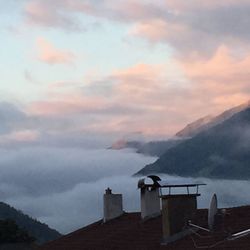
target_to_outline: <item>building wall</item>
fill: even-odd
[[[197,210],[197,200],[196,195],[169,195],[162,197],[162,208],[163,230],[163,238],[167,238],[179,233],[183,231],[186,224],[188,220],[191,220],[194,215],[196,210]]]
[[[124,213],[123,211],[122,198],[122,194],[104,194],[104,219],[103,217],[104,222],[109,221],[107,220],[113,219],[123,214]]]

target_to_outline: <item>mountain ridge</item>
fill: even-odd
[[[185,126],[183,129],[176,133],[176,136],[181,138],[186,137],[192,137],[201,132],[212,127],[217,125],[233,116],[233,115],[250,107],[250,101],[247,102],[237,106],[230,109],[228,109],[216,116],[208,115],[193,122]]]
[[[163,173],[184,176],[190,176],[197,177],[199,176],[212,178],[235,179],[250,179],[250,167],[248,167],[248,162],[250,162],[250,155],[248,151],[248,146],[250,146],[250,119],[250,108],[246,108],[246,109],[235,114],[231,117],[223,122],[218,124],[215,126],[203,131],[191,138],[168,150],[155,162],[146,166],[136,173],[136,175],[145,175],[155,173]],[[249,133],[249,139],[245,135]]]
[[[137,140],[132,140],[120,139],[114,142],[108,149],[121,150],[121,149],[130,148],[135,149],[137,153],[147,155],[160,157],[163,154],[169,149],[176,146],[184,141],[193,137],[199,133],[215,126],[225,121],[231,117],[235,114],[249,107],[250,107],[250,101],[247,102],[227,110],[215,116],[209,115],[203,117],[198,119],[193,122],[188,124],[182,129],[176,133],[174,137],[166,140],[156,140],[145,142]]]
[[[4,220],[9,219],[13,220],[21,229],[23,229],[29,233],[29,235],[35,238],[37,243],[41,244],[46,242],[52,240],[59,238],[61,234],[55,230],[50,228],[46,224],[42,223],[37,220],[32,218],[21,211],[16,209],[13,207],[3,202],[0,202],[0,220]]]

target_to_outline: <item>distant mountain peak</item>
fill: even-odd
[[[209,115],[199,119],[189,124],[181,130],[180,131],[176,133],[176,136],[183,138],[193,137],[194,136],[199,133],[216,125],[232,117],[233,115],[250,107],[250,100],[240,105],[227,110],[220,114],[216,116]]]
[[[197,120],[185,126],[183,129],[176,133],[176,136],[179,137],[190,137],[199,132],[200,132],[201,128],[205,125],[212,121],[215,117],[211,115],[207,115],[207,116],[200,118]]]
[[[203,177],[225,179],[250,179],[250,169],[249,165],[250,159],[250,108],[249,103],[229,110],[217,117],[217,124],[207,128],[189,139],[168,150],[155,162],[146,166],[136,174],[143,175],[163,173],[173,175],[196,177]]]

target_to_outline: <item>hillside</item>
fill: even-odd
[[[108,149],[119,150],[129,148],[135,149],[137,153],[153,156],[160,156],[164,153],[169,149],[177,145],[186,139],[183,138],[177,139],[173,139],[157,141],[152,141],[144,143],[145,142],[133,141],[119,140],[112,144],[112,146]]]
[[[159,158],[155,163],[148,165],[138,172],[137,174],[144,175],[151,173],[164,173],[183,176],[191,176],[195,177],[200,176],[214,178],[241,179],[250,179],[250,153],[249,149],[250,145],[250,108],[248,108],[238,113],[237,113],[230,118],[223,122],[198,134],[192,138],[170,149]]]
[[[210,123],[211,125],[215,117],[209,115],[204,117],[203,117],[185,126],[183,129],[176,133],[176,136],[181,138],[185,138],[192,137],[196,134],[197,134],[202,131],[206,129],[209,125]]]
[[[9,243],[32,243],[34,240],[34,238],[29,236],[29,234],[25,231],[19,228],[16,223],[12,220],[6,219],[8,220],[0,220],[0,244]]]
[[[128,140],[122,139],[115,141],[109,149],[119,150],[129,148],[135,149],[137,153],[153,156],[157,156],[159,157],[165,153],[169,149],[174,147],[188,139],[189,139],[200,133],[217,125],[225,121],[230,118],[234,115],[250,107],[250,101],[245,103],[227,110],[220,114],[215,116],[208,115],[197,120],[187,125],[181,130],[175,134],[175,136],[170,139],[166,140],[153,141],[145,142],[134,140]]]
[[[189,124],[183,128],[183,129],[176,133],[176,136],[182,138],[189,138],[194,136],[201,132],[213,127],[225,121],[231,117],[235,114],[246,109],[250,107],[250,101],[225,111],[217,116],[212,117],[214,116],[209,115],[199,119]]]
[[[36,239],[38,243],[42,243],[53,240],[61,236],[56,230],[50,229],[47,225],[36,220],[26,215],[5,203],[1,202],[0,203],[0,220],[4,220],[9,219],[13,220],[21,229],[23,229],[28,232],[28,234]]]
[[[155,141],[151,141],[143,144],[139,147],[138,147],[136,152],[139,153],[152,156],[157,156],[159,157],[166,152],[166,151],[184,141],[184,139],[168,139],[170,140]]]

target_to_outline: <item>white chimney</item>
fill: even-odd
[[[153,184],[146,184],[144,179],[139,180],[138,184],[138,188],[140,188],[141,210],[141,218],[144,219],[157,216],[161,214],[160,201],[159,193],[159,189],[157,181],[160,180],[159,177],[155,176],[149,176],[147,177],[153,180]]]
[[[123,209],[122,198],[122,194],[112,194],[112,190],[109,188],[107,188],[103,197],[104,209],[104,214],[103,221],[106,222],[110,220],[120,216],[124,213]]]
[[[147,187],[148,188],[142,188],[141,191],[141,218],[144,219],[157,216],[160,215],[161,212],[160,207],[159,188],[157,188],[151,189]]]

